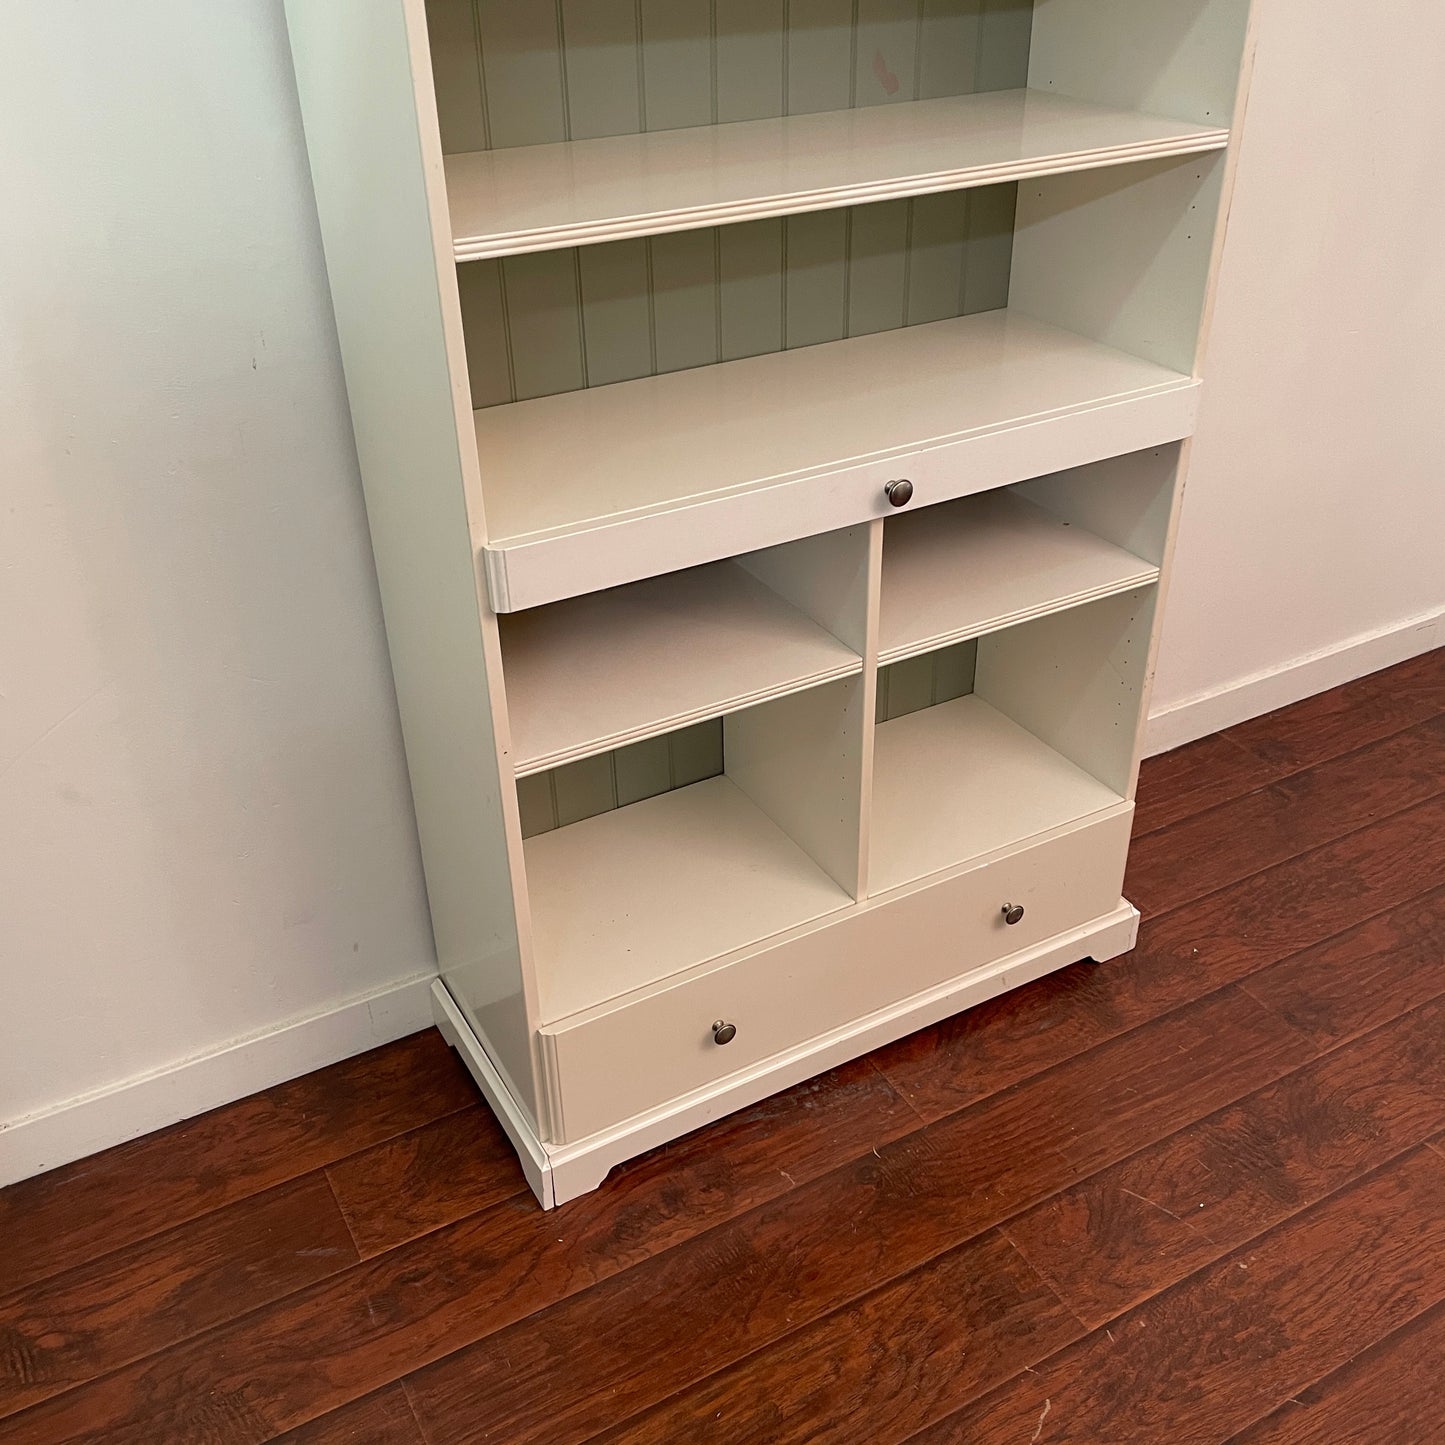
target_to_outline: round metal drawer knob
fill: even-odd
[[[1019,905],[1006,904],[1002,907],[1002,913],[1005,923],[1010,926],[1016,925],[1023,919],[1025,912],[1024,907]]]
[[[733,1023],[719,1020],[712,1025],[712,1036],[715,1043],[720,1046],[728,1044],[736,1037],[737,1029]]]
[[[911,501],[914,493],[913,483],[907,479],[897,479],[887,483],[884,489],[887,500],[893,507],[903,507]]]

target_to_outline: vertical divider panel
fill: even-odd
[[[1031,621],[979,639],[974,693],[1121,796],[1128,795],[1134,778],[1136,741],[1148,681],[1157,589],[1151,586]]]
[[[741,556],[737,560],[739,565],[862,656],[866,648],[870,606],[871,523],[843,530],[821,534]]]
[[[740,559],[753,574],[862,654],[864,666],[860,676],[812,688],[724,718],[724,763],[726,775],[853,897],[865,897],[868,818],[871,801],[873,718],[876,694],[877,598],[881,566],[881,520],[793,543]]]

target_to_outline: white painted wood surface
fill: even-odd
[[[975,679],[975,693],[1116,794],[1131,792],[1154,633],[1156,588],[1148,587],[1031,621],[980,640]]]
[[[1218,154],[1141,165],[1061,176],[1019,187],[1009,305],[1018,311],[1183,373],[1194,371],[1214,247],[1214,219],[1220,208],[1224,163]]]
[[[862,657],[734,561],[723,561],[502,618],[501,632],[516,775],[523,776],[862,670]]]
[[[554,1020],[849,905],[851,898],[729,779],[721,776],[528,840],[525,846],[543,1021]]]
[[[879,656],[885,664],[1156,581],[1159,568],[1008,491],[1000,490],[897,516],[885,522]]]
[[[862,678],[811,689],[724,718],[724,758],[727,777],[812,858],[852,898],[862,892],[864,752],[869,718]]]
[[[483,538],[490,598],[497,611],[509,611],[890,514],[883,487],[900,474],[912,479],[918,506],[1186,436],[1193,426],[1196,404],[1193,378],[1011,312],[1001,311],[476,412],[474,425],[486,475],[489,540]]]
[[[1122,794],[1107,787],[975,694],[891,720],[877,727],[875,744],[870,889],[876,895],[1111,808],[1122,802]]]
[[[499,694],[495,623],[481,594],[468,532],[481,525],[475,456],[466,419],[469,398],[453,269],[446,248],[446,215],[421,0],[287,0],[286,13],[400,711],[439,961],[522,1108],[537,1117],[539,1094],[534,1065],[525,948],[526,916],[515,793],[498,760],[506,725]]]
[[[719,1085],[726,1077],[891,1006],[911,996],[1067,932],[1108,910],[1117,897],[1133,809],[1117,804],[1112,813],[1038,841],[1038,845],[987,860],[927,887],[873,901],[763,950],[755,950],[543,1029],[544,1050],[564,1096],[563,1141],[598,1132],[653,1107],[657,1100]],[[710,1027],[719,1020],[735,1024],[737,1037],[724,1047],[714,1043]],[[1024,906],[1024,919],[1010,928],[1001,914],[1004,902]]]
[[[1029,86],[1100,103],[1177,116],[1205,125],[1228,125],[1233,117],[1250,4],[1247,0],[1040,0],[1034,6],[1029,69]]]
[[[553,249],[989,184],[1158,157],[1222,149],[1228,142],[1228,129],[1091,104],[1043,91],[1013,90],[745,122],[450,155],[445,164],[455,252],[459,261]]]

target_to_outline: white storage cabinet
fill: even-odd
[[[544,1206],[593,1189],[615,1163],[852,1056],[1078,959],[1109,959],[1134,944],[1138,914],[1120,897],[1163,588],[1200,386],[1199,365],[1249,56],[1248,0],[286,0],[291,39],[398,692],[441,969],[435,1012],[502,1120]]]

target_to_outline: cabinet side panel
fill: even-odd
[[[458,386],[443,305],[457,299],[441,284],[420,127],[413,78],[412,53],[421,14],[393,0],[287,0],[287,17],[394,673],[441,971],[518,1102],[536,1120],[537,1093],[518,928],[518,888],[509,857],[508,830],[520,841],[514,792],[502,782],[487,657],[497,655],[495,624],[479,600],[467,509],[467,481],[459,419],[466,416],[465,384]]]
[[[1193,372],[1212,259],[1226,161],[1215,153],[1047,177],[1019,185],[1009,301],[1020,312],[1184,373]]]
[[[1206,124],[1227,125],[1233,112],[1248,18],[1249,0],[1042,0],[1035,8],[1028,82],[1032,87],[1082,99]]]

